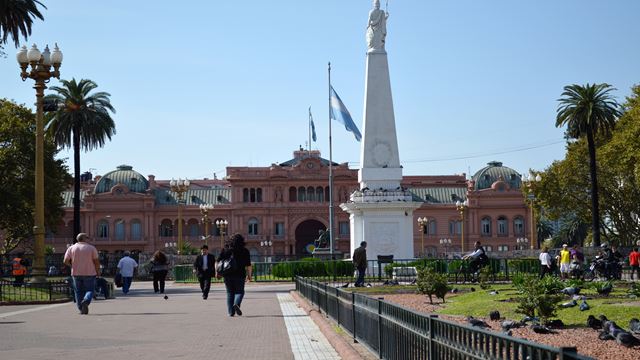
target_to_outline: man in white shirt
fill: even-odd
[[[132,281],[134,273],[135,268],[138,267],[138,263],[130,257],[130,252],[125,250],[124,257],[118,262],[117,268],[122,277],[123,283],[122,290],[124,294],[128,294]]]
[[[553,261],[549,253],[548,252],[548,246],[547,248],[546,246],[542,248],[542,251],[539,256],[540,264],[540,276],[541,280],[546,274],[552,274]]]

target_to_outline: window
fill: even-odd
[[[325,202],[329,202],[330,200],[330,194],[329,187],[325,187]]]
[[[449,235],[460,235],[462,232],[462,221],[458,220],[450,220],[449,223]]]
[[[244,188],[243,191],[243,202],[247,203],[248,202],[254,203],[258,202],[262,202],[262,189],[260,188]]]
[[[350,223],[347,221],[342,221],[344,222],[339,222],[339,235],[350,235]]]
[[[306,188],[304,187],[299,187],[298,190],[298,201],[301,202],[302,202],[306,201]]]
[[[290,187],[289,190],[289,201],[292,202],[296,202],[297,200],[297,192],[295,187]]]
[[[425,225],[423,229],[423,233],[426,235],[435,236],[437,233],[437,223],[435,219],[428,219],[428,221]]]
[[[492,252],[493,250],[492,251],[492,246],[488,245],[490,246],[484,246],[485,251],[488,252]]]
[[[160,229],[160,236],[163,237],[172,237],[173,235],[173,225],[170,219],[165,219],[161,222]]]
[[[497,218],[497,235],[500,236],[507,236],[508,234],[508,222],[506,218],[507,217],[501,216]]]
[[[196,237],[200,235],[200,227],[198,223],[196,222],[190,222],[188,226],[189,226],[188,232],[190,237]]]
[[[258,235],[258,220],[255,218],[250,218],[248,222],[248,235]]]
[[[278,223],[275,223],[274,235],[277,236],[284,236],[284,223],[280,222],[276,222]]]
[[[243,202],[249,202],[249,190],[248,188],[244,188],[243,191]]]
[[[519,236],[524,235],[524,221],[522,217],[516,217],[514,220],[514,232],[516,236]]]
[[[481,235],[484,236],[491,236],[491,218],[487,217],[483,217],[481,221]]]
[[[322,187],[317,187],[316,190],[316,201],[319,202],[323,202],[324,198],[324,191]]]
[[[131,221],[131,239],[134,240],[141,240],[142,238],[142,229],[141,222],[137,219],[135,219]]]
[[[498,252],[505,252],[509,250],[509,246],[507,245],[498,245]]]
[[[107,221],[103,219],[104,220],[100,220],[98,224],[97,231],[98,238],[103,239],[107,239],[109,235],[109,231],[108,230],[109,226]]]
[[[115,221],[115,239],[118,240],[123,241],[125,238],[125,224],[124,220],[120,219],[119,219]]]
[[[262,202],[262,190],[261,188],[257,188],[256,192],[257,196],[257,202]]]
[[[250,191],[250,202],[254,203],[255,201],[256,203],[256,190],[255,188],[251,188]]]

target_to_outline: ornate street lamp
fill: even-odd
[[[517,245],[519,250],[524,250],[526,247],[529,240],[529,239],[525,237],[523,238],[517,238],[516,241]]]
[[[439,242],[445,249],[445,258],[448,258],[448,249],[451,244],[452,244],[452,240],[449,238],[443,238],[439,240]]]
[[[201,204],[199,207],[201,213],[203,217],[202,216],[202,221],[204,225],[204,232],[203,241],[204,239],[206,245],[208,246],[208,238],[210,237],[208,233],[209,225],[211,221],[208,216],[208,212],[214,208],[215,207],[211,204]]]
[[[535,215],[535,207],[536,203],[535,188],[538,182],[542,181],[542,177],[538,173],[535,177],[533,173],[530,175],[522,175],[522,181],[526,195],[525,201],[529,205],[530,209],[530,214],[531,222],[530,220],[531,228],[530,232],[531,234],[531,249],[533,249],[535,243],[539,249],[540,247],[539,241],[537,241],[536,227],[537,227]]]
[[[268,249],[272,247],[272,241],[270,240],[260,241],[260,246],[265,249],[264,254],[265,261],[268,254],[267,253],[271,251]]]
[[[171,191],[175,192],[177,196],[178,216],[178,238],[177,251],[180,256],[183,245],[182,232],[182,206],[184,202],[184,194],[188,189],[190,184],[189,180],[185,179],[186,180],[178,179],[179,180],[172,179],[170,182]]]
[[[53,77],[59,79],[60,74],[59,70],[63,56],[56,43],[53,53],[49,51],[48,44],[42,54],[35,44],[27,51],[26,45],[21,48],[16,57],[21,69],[21,77],[24,82],[28,78],[35,80],[36,100],[36,125],[35,134],[36,138],[35,171],[35,209],[33,233],[35,240],[35,258],[32,275],[32,282],[46,282],[46,274],[44,252],[45,227],[44,222],[44,137],[43,100],[46,83]],[[31,70],[27,70],[30,64]],[[53,71],[50,70],[53,65]]]
[[[228,221],[224,219],[220,220],[216,220],[216,222],[215,222],[220,234],[221,250],[224,249],[224,236],[228,226]]]
[[[417,220],[421,237],[421,245],[420,256],[423,257],[424,255],[424,237],[425,227],[426,227],[428,223],[428,219],[425,217],[419,217]]]
[[[456,201],[456,208],[458,211],[460,215],[461,223],[461,252],[463,253],[465,252],[464,231],[465,216],[465,212],[469,205],[468,199],[467,199],[463,202],[459,201]]]

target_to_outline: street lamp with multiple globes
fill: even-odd
[[[36,138],[35,171],[35,210],[33,231],[35,240],[35,258],[32,275],[32,282],[46,282],[46,274],[44,252],[45,225],[44,220],[44,119],[43,98],[46,85],[52,77],[59,79],[60,74],[59,69],[64,56],[56,44],[52,53],[47,45],[42,53],[38,49],[35,44],[27,51],[26,45],[21,48],[16,57],[21,69],[21,77],[24,82],[28,78],[35,80],[36,100],[36,125],[35,134]],[[27,71],[29,64],[31,69]],[[53,65],[53,71],[50,70]]]
[[[527,244],[529,241],[529,239],[525,237],[523,238],[521,237],[516,239],[516,242],[519,250],[523,250],[526,248]]]
[[[204,225],[204,232],[203,241],[204,239],[206,245],[208,246],[208,240],[210,236],[208,235],[209,224],[211,221],[208,216],[208,212],[214,208],[215,207],[211,204],[201,204],[199,207],[201,213],[203,217],[202,216],[202,221]]]
[[[458,211],[460,215],[461,223],[461,252],[464,253],[465,251],[464,233],[465,213],[469,205],[469,202],[467,198],[464,202],[459,201],[456,201],[456,208]]]
[[[539,241],[537,241],[536,230],[537,225],[535,215],[535,205],[536,201],[535,190],[536,184],[542,180],[542,177],[538,173],[535,177],[533,173],[529,175],[522,175],[522,181],[526,194],[527,195],[525,199],[530,208],[531,240],[531,249],[533,249],[535,243],[538,249],[540,247]]]
[[[428,219],[425,217],[419,217],[417,220],[421,237],[421,245],[420,256],[424,256],[424,235],[425,229],[428,224]]]
[[[188,189],[190,184],[189,180],[185,179],[186,180],[178,179],[179,180],[172,179],[170,182],[170,186],[171,190],[177,194],[178,218],[178,236],[177,251],[180,256],[183,245],[182,232],[182,206],[184,202],[184,194]]]
[[[452,244],[452,240],[449,238],[441,238],[439,241],[441,245],[445,248],[445,258],[448,258],[448,249],[451,244]]]
[[[224,236],[226,232],[228,225],[228,221],[224,219],[220,220],[216,220],[216,222],[215,223],[218,229],[220,234],[220,235],[221,252],[223,248],[224,250]]]
[[[272,242],[271,240],[264,240],[266,241],[261,241],[260,244],[261,247],[265,248],[264,254],[265,260],[266,262],[267,253],[269,252],[269,248],[271,248],[273,243]]]

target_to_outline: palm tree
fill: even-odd
[[[592,220],[593,246],[600,246],[600,224],[596,165],[596,156],[595,135],[599,133],[607,135],[614,129],[616,121],[621,115],[621,107],[610,93],[614,89],[608,84],[587,84],[583,86],[575,85],[565,86],[558,106],[556,122],[556,127],[567,125],[566,134],[568,138],[581,138],[586,136],[590,161]]]
[[[73,233],[75,238],[80,231],[80,149],[87,151],[104,146],[106,139],[110,139],[116,133],[115,124],[109,113],[115,111],[109,100],[110,94],[105,92],[97,92],[88,94],[98,86],[91,80],[83,79],[78,82],[73,78],[71,81],[61,80],[63,87],[50,87],[58,94],[45,95],[45,100],[53,101],[64,105],[50,117],[47,126],[48,133],[53,137],[56,144],[64,148],[73,148],[74,160],[74,224]]]
[[[0,53],[3,45],[6,44],[9,38],[18,48],[20,35],[22,35],[26,40],[31,33],[31,27],[34,19],[37,18],[44,20],[43,16],[38,9],[37,4],[47,9],[40,1],[34,0],[4,0],[0,2]]]

